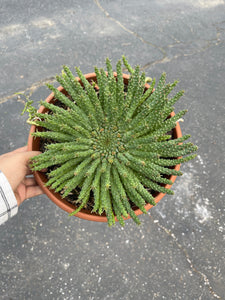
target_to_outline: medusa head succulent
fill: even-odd
[[[113,73],[112,66],[108,58],[106,62],[107,72],[102,69],[95,68],[97,82],[89,82],[78,67],[76,71],[82,83],[76,79],[68,67],[64,66],[61,76],[56,76],[57,81],[65,89],[66,95],[51,85],[48,85],[54,96],[62,105],[41,101],[41,105],[47,108],[49,113],[38,113],[30,103],[26,108],[30,115],[28,122],[44,129],[34,132],[34,136],[46,141],[44,152],[32,159],[32,169],[37,171],[48,167],[48,181],[46,185],[58,192],[65,198],[79,188],[79,194],[76,200],[77,209],[70,215],[75,214],[86,206],[91,196],[94,200],[93,211],[101,215],[105,211],[109,225],[115,224],[115,215],[120,224],[124,226],[124,218],[130,215],[136,223],[141,223],[132,208],[132,204],[139,208],[142,212],[146,213],[145,204],[155,205],[153,191],[170,194],[174,193],[169,189],[165,188],[165,184],[173,184],[167,175],[183,175],[180,171],[175,170],[171,167],[196,157],[193,153],[198,148],[191,143],[183,143],[191,136],[187,135],[180,138],[174,138],[171,133],[177,122],[187,111],[183,110],[173,116],[169,116],[174,110],[173,106],[183,94],[182,90],[169,99],[168,96],[177,83],[166,84],[166,76],[164,72],[154,90],[155,80],[146,88],[146,77],[138,66],[133,70],[124,56],[123,63],[130,73],[128,85],[124,83],[120,59],[116,66],[117,73]]]

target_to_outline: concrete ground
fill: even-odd
[[[44,195],[28,200],[20,207],[17,215],[0,228],[0,300],[31,300],[53,299],[116,300],[188,299],[192,300],[225,299],[225,248],[224,163],[225,119],[224,115],[225,75],[225,4],[223,0],[164,0],[158,1],[82,0],[29,1],[25,0],[0,0],[0,155],[26,144],[29,130],[26,120],[28,116],[19,116],[23,108],[23,99],[13,95],[17,92],[31,93],[37,104],[49,94],[45,83],[54,81],[54,75],[60,72],[63,64],[80,67],[84,73],[93,72],[93,66],[104,66],[105,57],[110,57],[114,65],[124,53],[132,65],[139,64],[148,76],[159,78],[163,71],[167,72],[169,81],[180,78],[178,89],[185,89],[185,96],[176,107],[177,111],[186,107],[189,111],[182,126],[183,133],[192,133],[192,141],[199,146],[198,157],[182,167],[184,175],[176,181],[173,188],[175,195],[164,197],[156,207],[150,210],[148,215],[141,216],[142,225],[138,227],[129,219],[124,227],[108,228],[106,224],[94,223],[76,218],[70,218]]]

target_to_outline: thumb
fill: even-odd
[[[37,151],[25,151],[27,152],[17,153],[18,159],[22,159],[20,160],[24,162],[23,163],[27,168],[27,175],[30,171],[30,167],[29,166],[30,160],[31,158],[41,154],[43,152]]]
[[[24,178],[25,176],[30,174],[32,173],[29,166],[29,162],[30,158],[38,155],[42,153],[39,151],[26,151],[28,152],[23,152],[12,154],[14,155],[5,156],[2,162],[1,163],[1,170],[4,174],[8,180],[14,191],[15,191],[18,186]]]
[[[43,152],[37,151],[27,151],[25,152],[19,153],[17,154],[23,156],[23,157],[25,161],[29,161],[30,159],[31,158],[35,156],[39,155]]]

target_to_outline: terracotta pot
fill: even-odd
[[[61,198],[61,194],[57,193],[45,186],[45,184],[48,180],[46,174],[38,171],[34,171],[34,176],[37,182],[47,196],[58,206],[62,209],[69,213],[71,213],[75,210],[76,206]],[[99,215],[88,210],[83,209],[74,216],[91,221],[102,222],[107,222],[107,218],[105,214]],[[35,138],[30,134],[36,131],[36,126],[32,124],[30,131],[28,141],[28,151],[35,150],[39,151],[40,147],[40,138]],[[178,138],[182,136],[182,134],[178,121],[176,126],[173,130],[173,134],[174,138]],[[88,81],[96,81],[96,73],[90,73],[85,76]],[[165,195],[165,194],[157,192],[155,198],[155,202],[158,203]],[[52,92],[46,99],[47,102],[53,102],[54,96]],[[127,84],[129,79],[129,75],[123,73],[124,83]],[[45,107],[41,106],[37,112],[44,113],[48,111]],[[142,214],[142,210],[138,209],[134,209],[135,214],[138,215]],[[168,178],[174,183],[176,176],[172,175]],[[150,210],[153,206],[149,204],[145,205],[146,210]],[[58,90],[66,94],[64,89],[61,85]],[[180,169],[180,165],[177,165],[173,168],[178,171]],[[166,185],[165,188],[171,188],[171,185]],[[150,86],[146,84],[146,90]],[[171,116],[175,115],[174,111]],[[81,79],[77,78],[79,81]],[[116,73],[113,74],[116,76]],[[129,219],[130,217],[126,218]]]

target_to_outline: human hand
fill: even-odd
[[[22,203],[25,199],[37,196],[44,193],[41,189],[37,184],[34,177],[27,177],[27,175],[33,174],[29,167],[29,162],[30,158],[37,155],[42,152],[36,151],[27,151],[27,146],[24,146],[13,151],[0,156],[0,169],[8,180],[12,188],[14,193],[17,200],[18,206]]]

